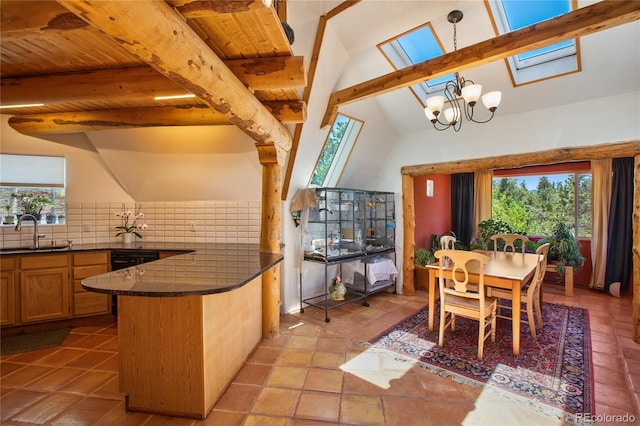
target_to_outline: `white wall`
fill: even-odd
[[[396,192],[396,241],[403,241],[403,219],[401,201],[402,182],[400,170],[404,166],[427,164],[549,150],[558,148],[596,145],[640,140],[640,91],[619,95],[515,115],[498,117],[486,124],[463,123],[463,129],[458,133],[451,131],[439,132],[431,130],[402,136],[396,141],[379,177],[373,184],[383,190]],[[402,244],[396,244],[398,269],[402,269]],[[397,285],[401,289],[402,274]],[[557,158],[560,163],[564,158]]]
[[[114,201],[129,202],[133,201],[132,197],[124,191],[95,148],[84,134],[72,134],[55,137],[61,143],[54,143],[48,140],[22,135],[11,128],[8,124],[9,115],[0,115],[0,134],[1,138],[0,153],[61,156],[66,157],[67,163],[67,184],[66,193],[67,201],[72,202],[99,201]]]

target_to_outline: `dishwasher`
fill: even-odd
[[[132,250],[113,250],[111,253],[111,270],[113,271],[123,269],[129,267],[138,265],[149,262],[154,261],[159,259],[159,251],[155,250],[143,250],[136,249]],[[117,315],[117,296],[113,294],[112,305],[112,314]]]

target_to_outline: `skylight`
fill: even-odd
[[[396,70],[405,68],[418,63],[443,55],[444,51],[440,42],[436,37],[430,24],[428,23],[408,32],[379,44],[378,47],[383,54]],[[446,82],[455,79],[454,75],[450,74],[411,86],[411,90],[424,106],[427,95],[443,89]]]
[[[578,58],[578,40],[568,40],[552,45],[519,54],[506,59],[514,86],[525,84],[530,82],[562,75],[581,70]],[[492,17],[499,34],[504,34],[566,13],[575,9],[575,0],[486,0]]]

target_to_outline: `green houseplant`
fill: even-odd
[[[50,199],[47,193],[25,192],[20,193],[12,193],[11,197],[17,200],[17,208],[20,214],[29,214],[33,215],[39,219],[43,209],[48,206],[53,207],[55,206],[55,202]]]
[[[549,243],[549,260],[556,262],[556,270],[560,276],[564,274],[566,266],[571,266],[577,272],[584,263],[585,259],[580,253],[580,244],[573,234],[569,226],[563,222],[557,222],[552,230],[552,234],[540,240],[539,244]]]
[[[418,248],[415,252],[414,263],[418,266],[424,266],[435,262],[435,257],[432,252],[424,248]]]
[[[470,245],[472,250],[493,250],[493,242],[491,239],[491,235],[502,234],[511,234],[515,233],[514,229],[505,221],[492,219],[488,219],[479,223],[477,233],[472,240]]]

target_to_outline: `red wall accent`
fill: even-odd
[[[444,234],[451,231],[451,201],[450,197],[451,187],[451,180],[450,175],[431,175],[414,177],[414,197],[416,217],[415,224],[415,238],[416,248],[430,248],[430,234]],[[558,171],[589,170],[590,166],[589,162],[560,164],[552,166],[534,166],[526,168],[507,170],[495,170],[493,175],[497,176],[517,173],[522,174],[546,174]],[[591,254],[591,239],[580,239],[581,253],[585,258],[585,263],[579,272],[574,277],[574,284],[588,286],[592,271]],[[426,183],[427,179],[434,181],[434,197],[426,197]]]
[[[450,175],[432,175],[428,176],[420,176],[414,178],[414,199],[416,216],[415,233],[416,248],[430,248],[430,238],[431,234],[443,234],[451,231],[451,179]],[[426,197],[426,183],[427,179],[434,181],[434,197]]]

